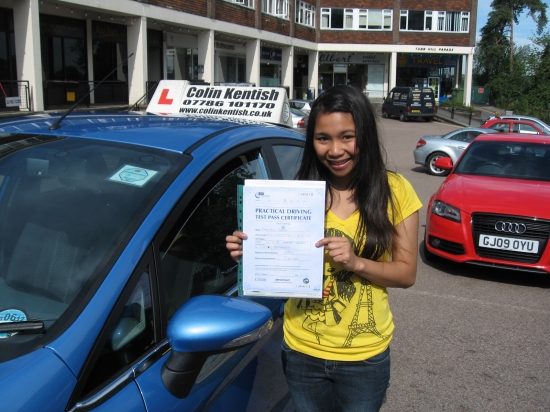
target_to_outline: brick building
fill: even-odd
[[[314,97],[331,85],[346,83],[357,85],[374,100],[383,98],[394,85],[426,85],[434,88],[437,96],[449,96],[457,86],[464,87],[464,101],[469,104],[476,28],[477,0],[161,0],[0,0],[0,98],[20,94],[22,108],[36,111],[65,106],[73,103],[104,79],[86,102],[92,104],[135,103],[161,79],[182,79],[213,84],[244,83],[262,86],[282,86],[287,88],[290,98]]]

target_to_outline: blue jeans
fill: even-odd
[[[296,412],[332,412],[336,411],[349,412],[375,412],[379,411],[383,402],[390,378],[390,349],[369,359],[361,361],[330,361],[309,356],[293,350],[282,340],[282,357],[283,369]]]

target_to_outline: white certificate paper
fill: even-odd
[[[245,180],[245,184],[242,188],[242,229],[249,236],[243,243],[243,254],[240,279],[240,293],[244,296],[259,296],[293,298],[321,298],[323,285],[323,259],[324,249],[315,247],[315,243],[324,237],[325,199],[325,182],[309,181]]]

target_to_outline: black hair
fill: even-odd
[[[353,199],[357,206],[360,216],[356,236],[357,242],[366,236],[365,246],[358,252],[361,257],[377,260],[386,252],[391,253],[394,237],[397,232],[388,214],[394,217],[396,212],[393,198],[388,179],[388,173],[385,160],[386,153],[379,139],[379,134],[375,112],[370,102],[366,97],[357,87],[349,85],[338,85],[325,90],[314,102],[309,117],[306,133],[306,141],[300,169],[297,174],[297,179],[304,180],[322,180],[326,182],[330,208],[335,192],[330,180],[330,172],[317,157],[314,148],[314,134],[316,122],[319,115],[338,112],[348,113],[352,115],[356,130],[356,147],[358,154],[358,160],[355,164],[348,189],[353,192]]]

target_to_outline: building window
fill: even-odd
[[[321,11],[321,29],[325,29],[368,30],[392,30],[392,19],[393,11],[382,9],[357,9],[323,8]]]
[[[312,27],[315,27],[315,6],[309,4],[302,1],[296,1],[296,23]]]
[[[469,32],[469,24],[470,12],[436,11],[401,10],[400,15],[400,31],[427,31],[450,32],[460,32],[465,33]]]
[[[250,8],[254,8],[254,0],[224,0],[231,3],[233,3],[237,4]]]
[[[262,0],[262,12],[268,14],[281,18],[285,19],[289,19],[289,0]]]

